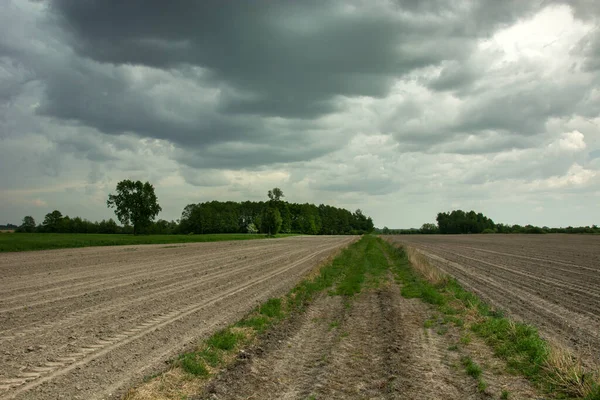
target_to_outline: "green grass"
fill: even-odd
[[[465,368],[465,370],[468,375],[474,378],[478,378],[482,375],[482,370],[480,366],[473,361],[470,357],[466,356],[461,359],[462,364]]]
[[[503,400],[508,400],[510,396],[510,394],[507,390],[503,390],[500,397]]]
[[[195,353],[187,353],[189,354],[182,355],[179,360],[179,363],[184,371],[196,376],[208,376],[209,372],[204,363],[204,360]]]
[[[259,313],[267,317],[272,318],[281,318],[283,315],[282,304],[282,300],[279,298],[271,298],[266,302],[259,307]]]
[[[385,241],[383,244],[385,250],[388,254],[392,262],[392,269],[396,276],[396,279],[402,283],[401,295],[407,298],[419,298],[428,303],[439,306],[445,306],[447,301],[445,297],[439,292],[438,288],[419,276],[412,267],[405,252],[401,249],[397,249]]]
[[[234,349],[242,337],[241,335],[235,333],[228,329],[224,329],[214,334],[207,340],[207,345],[216,349],[228,351]]]
[[[167,244],[180,243],[211,242],[233,240],[244,240],[265,239],[267,235],[257,234],[227,234],[183,235],[140,235],[110,234],[65,234],[43,233],[9,233],[0,235],[0,252],[11,252],[83,247],[98,246],[112,246],[146,244]],[[283,237],[294,236],[293,234],[280,234],[275,237]]]

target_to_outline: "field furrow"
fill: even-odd
[[[6,254],[0,257],[0,269],[8,272],[0,281],[0,358],[0,399],[24,398],[31,399],[53,398],[66,393],[69,398],[96,399],[113,397],[136,380],[163,367],[165,362],[198,338],[246,313],[259,302],[288,290],[304,274],[355,239],[347,237],[296,237],[269,241],[203,243],[167,248],[160,246],[133,247],[128,251],[112,248],[102,248]],[[61,265],[60,259],[72,254],[72,260]],[[28,274],[32,275],[31,287],[26,286]]]
[[[567,235],[406,235],[386,238],[391,241],[415,248],[424,254],[431,263],[457,279],[489,302],[518,318],[536,324],[544,334],[559,340],[578,350],[581,355],[592,364],[600,363],[600,354],[595,350],[600,347],[600,236]]]

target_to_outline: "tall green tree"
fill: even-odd
[[[280,202],[282,198],[285,197],[282,190],[279,188],[276,187],[271,190],[268,191],[268,196],[270,200],[278,202],[279,200]]]
[[[45,232],[59,232],[62,230],[63,218],[62,214],[59,210],[54,210],[53,212],[46,214],[45,218],[43,222],[43,228]]]
[[[133,224],[133,235],[139,233],[141,229],[148,227],[162,209],[159,204],[153,186],[148,182],[143,183],[139,181],[123,180],[117,184],[116,190],[116,194],[109,194],[107,205],[110,208],[115,208],[115,213],[120,222],[126,225]]]
[[[273,207],[268,207],[265,211],[262,220],[262,229],[264,233],[268,233],[270,235],[276,235],[280,231],[282,224],[282,220],[281,215],[278,209]]]
[[[25,232],[30,233],[34,232],[36,228],[36,224],[34,218],[31,216],[25,216],[20,227],[18,229],[19,232]]]

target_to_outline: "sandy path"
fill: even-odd
[[[600,354],[597,350],[600,346],[600,236],[566,235],[429,235],[408,236],[384,237],[394,242],[413,246],[428,256],[432,263],[453,276],[488,301],[517,317],[535,324],[548,336],[558,339],[576,349],[591,363],[600,363]]]
[[[303,274],[355,239],[350,237],[295,237],[275,240],[140,246],[77,249],[0,254],[0,399],[24,398],[31,399],[98,399],[118,396],[122,390],[148,374],[161,369],[166,361],[199,337],[239,318],[257,304],[274,295],[280,295],[293,286]]]

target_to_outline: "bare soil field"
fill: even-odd
[[[0,254],[0,399],[99,399],[118,398],[126,389],[146,376],[164,369],[165,363],[198,339],[238,319],[267,298],[284,294],[304,275],[357,238],[356,237],[297,237],[259,241],[243,241],[170,245],[156,245],[88,248]]]
[[[566,235],[403,235],[382,237],[395,244],[403,244],[417,249],[428,258],[431,263],[457,279],[464,286],[495,306],[507,311],[511,316],[535,324],[545,336],[558,340],[577,350],[589,363],[600,364],[600,283],[600,236]]]

